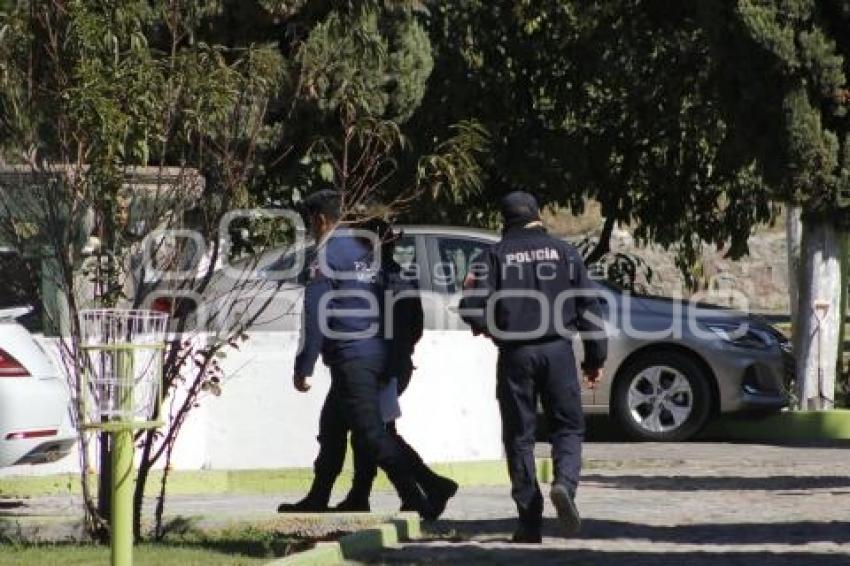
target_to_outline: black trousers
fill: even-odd
[[[318,441],[320,445],[319,453],[314,463],[314,480],[310,491],[311,496],[325,505],[328,503],[332,488],[344,465],[349,429],[348,423],[339,409],[339,389],[332,386],[327,396],[321,412]],[[427,494],[441,478],[430,469],[413,447],[408,444],[398,432],[394,422],[385,425],[387,434],[392,436],[412,468],[412,473],[415,481]],[[355,450],[353,455],[354,463],[354,477],[347,499],[360,503],[368,502],[378,467],[374,459]]]
[[[381,467],[387,474],[403,502],[415,508],[419,507],[423,497],[413,477],[417,462],[396,436],[388,433],[381,417],[378,396],[379,378],[384,368],[383,357],[359,359],[331,367],[332,383],[320,415],[319,437],[320,451],[314,463],[314,481],[308,496],[315,501],[327,504],[334,482],[340,473],[344,463],[348,432],[351,431],[356,467],[360,469],[359,478],[361,485],[370,489],[377,467]]]
[[[573,493],[577,488],[581,464],[581,446],[584,434],[584,422],[581,405],[581,395],[571,344],[562,338],[547,342],[513,346],[504,346],[500,348],[497,370],[497,396],[502,417],[503,439],[512,487],[512,496],[516,503],[520,521],[531,527],[539,527],[542,521],[543,501],[536,475],[534,452],[537,419],[536,398],[540,396],[549,426],[554,468],[554,482],[563,484]]]

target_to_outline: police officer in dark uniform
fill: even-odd
[[[412,358],[415,347],[423,332],[423,312],[416,278],[406,274],[393,257],[394,244],[398,237],[387,222],[373,219],[358,227],[373,234],[381,244],[381,260],[378,281],[384,294],[384,334],[388,347],[386,368],[378,382],[382,392],[388,387],[396,386],[398,395],[402,394],[409,384],[414,368]],[[345,498],[333,508],[328,507],[332,488],[342,469],[346,453],[349,426],[337,406],[336,392],[332,389],[326,400],[321,413],[318,439],[321,446],[314,465],[314,477],[308,494],[297,503],[283,503],[277,508],[280,513],[319,512],[370,512],[369,499],[377,469],[376,462],[368,457],[364,458],[359,450],[354,450],[354,475],[351,488]],[[397,431],[395,421],[382,414],[387,433],[393,438],[407,458],[414,480],[429,503],[433,518],[439,516],[458,489],[457,483],[435,473]],[[404,511],[415,510],[409,501],[402,501]],[[374,242],[365,238],[364,245],[371,249]]]
[[[537,203],[532,195],[519,191],[508,194],[502,201],[504,231],[502,240],[490,248],[472,265],[460,306],[462,316],[475,333],[490,336],[499,348],[497,371],[497,395],[502,418],[504,443],[512,489],[519,516],[519,526],[513,537],[515,543],[541,543],[543,499],[536,477],[534,454],[536,419],[536,399],[539,394],[548,420],[554,465],[554,481],[549,495],[568,536],[578,532],[581,520],[574,501],[580,470],[584,423],[581,405],[581,394],[570,337],[577,331],[581,332],[584,345],[583,374],[592,387],[600,377],[607,349],[599,304],[581,257],[572,246],[547,234],[543,226]]]
[[[314,465],[317,478],[306,498],[295,504],[281,504],[279,512],[326,510],[332,486],[342,466],[347,431],[351,431],[353,448],[363,467],[379,466],[386,472],[406,508],[417,511],[424,519],[435,520],[446,504],[423,493],[413,477],[416,464],[394,436],[387,433],[380,411],[378,391],[390,361],[388,347],[381,326],[383,316],[381,301],[383,293],[377,261],[370,246],[362,241],[350,228],[340,224],[340,194],[331,190],[322,190],[305,199],[303,207],[317,245],[317,261],[311,268],[311,274],[305,290],[301,349],[295,360],[293,382],[296,389],[306,393],[310,388],[309,380],[319,355],[330,369],[332,381],[320,418],[320,443],[323,447]],[[342,450],[329,448],[332,443],[341,443]]]

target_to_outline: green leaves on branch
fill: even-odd
[[[302,77],[302,89],[308,99],[313,100],[321,111],[333,113],[344,106],[352,107],[358,116],[378,117],[403,122],[412,114],[421,100],[433,64],[428,36],[421,26],[412,16],[388,14],[366,9],[354,15],[333,12],[313,29],[299,52]]]
[[[459,205],[471,195],[481,191],[482,171],[480,161],[480,154],[487,151],[490,140],[489,134],[483,125],[473,120],[467,120],[451,126],[452,136],[438,145],[434,154],[422,157],[419,161],[417,175],[417,184],[428,189],[433,200],[443,200]]]
[[[739,136],[738,153],[755,157],[762,173],[768,181],[774,198],[802,205],[807,214],[834,215],[845,205],[845,195],[850,195],[850,163],[847,145],[850,140],[848,81],[850,50],[850,12],[845,1],[783,0],[779,2],[740,0],[732,10],[721,8],[698,11],[701,23],[712,32],[713,50],[719,63],[715,69],[716,80],[729,86],[721,102]]]
[[[180,52],[174,60],[169,62],[174,68],[169,87],[175,124],[188,144],[207,138],[211,140],[225,136],[231,139],[237,139],[262,126],[258,121],[263,119],[266,106],[282,80],[282,64],[280,54],[270,46],[254,46],[238,50],[227,50],[219,46],[212,46],[201,43],[193,49]]]

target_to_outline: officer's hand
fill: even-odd
[[[602,368],[598,368],[590,370],[583,370],[584,379],[590,389],[594,389],[603,376],[603,372]]]
[[[311,386],[308,381],[308,377],[295,375],[293,378],[294,388],[300,392],[307,392],[310,390]]]

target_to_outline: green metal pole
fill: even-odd
[[[133,538],[133,501],[134,483],[133,470],[134,450],[132,430],[118,430],[113,433],[112,462],[112,491],[111,562],[112,566],[132,566]]]
[[[111,530],[112,534],[111,547],[112,566],[132,566],[133,538],[134,448],[132,428],[128,424],[128,428],[117,430],[113,435],[112,460],[112,517]],[[133,350],[120,350],[115,352],[117,365],[116,374],[120,382],[119,391],[120,407],[123,413],[122,420],[128,421],[132,419],[133,408],[134,354]]]

